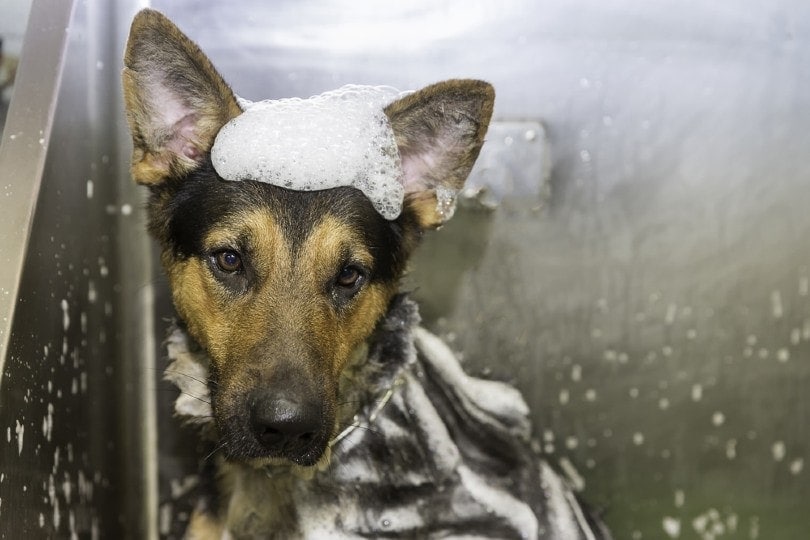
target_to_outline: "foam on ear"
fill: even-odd
[[[401,212],[404,195],[404,176],[395,137],[383,108],[402,94],[391,87],[349,85],[306,99],[291,99],[271,100],[254,103],[240,100],[244,112],[226,124],[217,135],[210,154],[214,168],[223,179],[231,181],[254,180],[298,191],[312,191],[344,186],[351,186],[363,192],[382,216],[389,220],[396,219]]]
[[[390,120],[400,154],[403,170],[407,204],[414,211],[421,228],[437,228],[451,218],[454,212],[456,196],[470,172],[481,149],[491,116],[494,102],[494,91],[491,85],[483,81],[462,79],[445,81],[431,85],[388,104],[385,111]]]

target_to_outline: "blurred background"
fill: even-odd
[[[250,100],[311,95],[349,83],[384,84],[408,90],[455,76],[490,80],[498,91],[493,127],[455,218],[422,246],[407,284],[421,301],[424,323],[453,346],[471,373],[516,383],[532,406],[536,445],[592,506],[602,511],[616,538],[785,539],[810,538],[810,396],[810,138],[810,5],[799,0],[725,2],[612,0],[378,2],[369,0],[238,1],[156,0],[150,4],[168,15],[201,46],[237,93]],[[121,55],[131,17],[145,1],[4,0],[0,7],[0,85],[15,77],[2,94],[3,135],[0,141],[0,339],[0,538],[43,537],[118,538],[179,537],[195,487],[194,435],[170,417],[173,389],[161,382],[163,335],[173,312],[142,223],[143,193],[131,185],[127,172],[130,147],[120,96]]]

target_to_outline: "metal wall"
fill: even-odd
[[[359,0],[251,1],[160,0],[153,2],[201,44],[239,94],[251,99],[310,95],[348,83],[386,84],[405,89],[452,77],[481,77],[496,85],[498,130],[489,137],[496,154],[476,178],[497,193],[494,210],[470,202],[421,248],[411,280],[422,303],[425,321],[464,356],[469,370],[516,382],[532,405],[538,445],[605,514],[617,538],[802,538],[810,535],[807,519],[810,397],[810,203],[807,126],[810,114],[810,7],[800,0],[723,2],[621,0],[372,2]],[[161,528],[167,534],[187,510],[176,499],[193,484],[193,467],[183,463],[178,449],[191,444],[193,433],[178,431],[151,361],[170,309],[140,228],[140,196],[125,178],[128,148],[118,86],[120,52],[134,6],[97,1],[78,3],[70,27],[64,76],[54,115],[36,208],[0,385],[0,533],[7,538],[61,536],[75,528],[81,536],[147,536],[157,529],[155,433],[160,434]],[[14,190],[3,201],[3,211],[27,202]],[[152,397],[162,397],[155,427]],[[3,187],[9,169],[0,159]]]
[[[31,7],[16,84],[0,146],[0,184],[5,189],[0,211],[2,322],[0,336],[0,538],[147,538],[156,527],[150,488],[156,468],[149,454],[154,448],[154,415],[148,406],[154,391],[151,347],[143,348],[153,333],[144,331],[152,311],[144,308],[143,296],[151,297],[148,249],[137,215],[137,201],[128,197],[127,166],[130,141],[125,141],[119,82],[124,29],[135,9],[100,1],[36,0]]]

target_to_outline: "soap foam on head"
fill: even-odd
[[[305,99],[292,98],[253,103],[240,99],[244,112],[225,125],[218,134],[211,151],[213,166],[222,179],[233,181],[252,180],[300,191],[312,191],[344,186],[354,187],[362,191],[381,215],[387,219],[394,219],[400,214],[404,195],[403,173],[393,131],[383,108],[402,94],[390,87],[348,85],[339,89]]]

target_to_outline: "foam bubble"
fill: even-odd
[[[225,125],[218,134],[211,152],[213,165],[220,177],[230,181],[252,180],[300,191],[312,191],[344,186],[356,187],[366,195],[380,214],[387,219],[394,219],[400,214],[404,193],[402,169],[393,131],[383,108],[402,94],[391,87],[349,85],[306,99],[291,98],[253,103],[240,99],[244,112]]]

